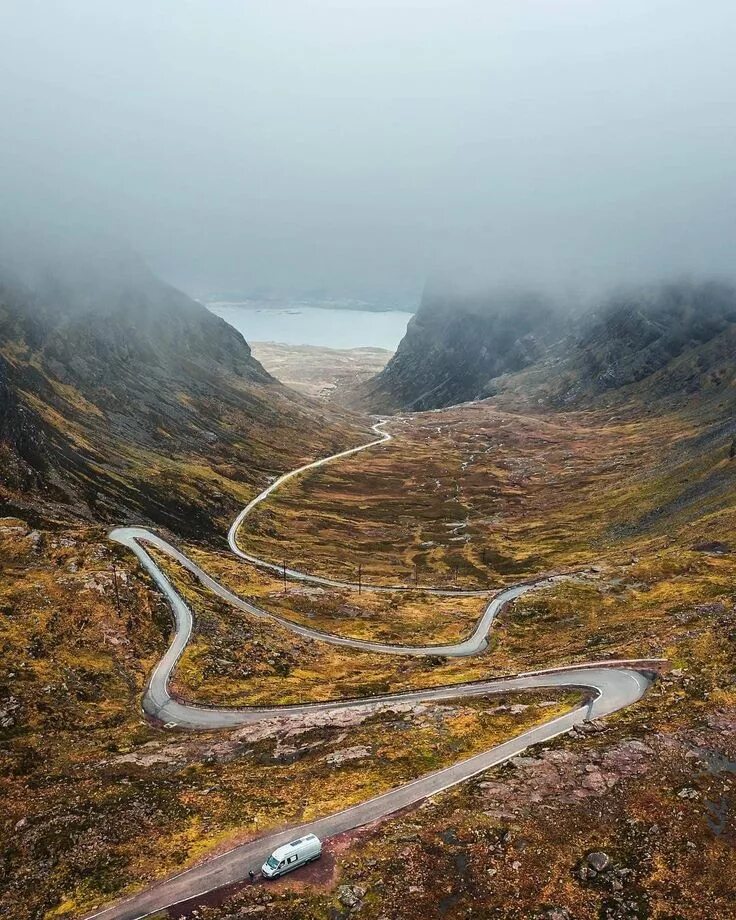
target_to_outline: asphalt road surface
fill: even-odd
[[[371,823],[421,801],[523,752],[528,746],[548,741],[590,718],[601,718],[639,700],[650,686],[653,675],[633,662],[610,662],[578,666],[500,679],[374,696],[365,699],[239,709],[221,709],[174,701],[167,690],[171,675],[192,634],[193,618],[190,609],[147,551],[146,544],[155,546],[193,574],[204,586],[229,603],[253,615],[276,622],[305,638],[373,652],[400,655],[468,656],[483,653],[494,618],[503,607],[526,592],[554,583],[555,578],[512,586],[491,598],[469,637],[453,645],[400,646],[335,636],[290,622],[248,602],[222,586],[171,544],[144,528],[124,527],[111,531],[110,538],[130,548],[155,581],[171,606],[175,624],[174,639],[149,679],[142,703],[145,712],[171,728],[194,730],[225,729],[286,716],[353,708],[376,710],[400,703],[448,700],[535,688],[586,689],[588,703],[477,755],[424,776],[343,811],[285,831],[268,834],[156,884],[130,898],[86,915],[101,920],[136,920],[246,878],[250,869],[257,873],[271,850],[310,831],[323,839]],[[229,544],[236,554],[252,564],[284,573],[282,568],[243,553],[236,544],[236,533],[250,511],[287,480],[310,469],[387,441],[391,435],[376,427],[379,439],[310,464],[278,478],[239,514],[229,532]],[[348,588],[354,585],[287,570],[290,578]],[[422,593],[449,595],[486,595],[490,593],[421,588]],[[375,587],[371,590],[412,590],[411,586]]]

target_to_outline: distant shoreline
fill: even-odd
[[[247,341],[273,342],[281,344],[326,347],[334,349],[349,349],[361,347],[374,347],[395,351],[406,332],[407,326],[414,316],[410,312],[395,310],[364,310],[355,306],[351,309],[341,308],[334,300],[329,307],[307,304],[303,302],[278,305],[272,302],[265,304],[254,302],[219,302],[207,304],[207,309],[227,322],[240,332]]]
[[[293,353],[302,353],[316,354],[322,352],[338,352],[342,353],[359,352],[382,354],[391,356],[395,353],[395,349],[380,346],[364,345],[360,346],[338,347],[326,345],[302,344],[293,344],[280,342],[272,340],[252,340],[247,343],[252,349],[267,348]]]
[[[327,300],[262,301],[254,299],[205,299],[201,302],[208,308],[239,308],[244,310],[297,311],[304,309],[317,309],[382,313],[407,313],[414,314],[419,307],[411,307],[396,305],[389,305],[352,301]]]

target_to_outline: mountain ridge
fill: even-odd
[[[543,353],[546,346],[559,332],[561,320],[551,301],[534,292],[502,292],[490,297],[460,295],[444,292],[426,293],[419,310],[409,322],[406,334],[386,368],[362,389],[366,403],[375,411],[392,411],[400,408],[433,409],[479,397],[487,381],[504,373],[517,371],[536,361]]]
[[[357,438],[358,422],[344,412],[326,420],[320,407],[286,389],[257,362],[241,334],[197,302],[156,278],[142,263],[127,258],[113,265],[91,259],[89,265],[55,268],[23,277],[6,272],[0,284],[0,443],[4,459],[1,480],[9,506],[41,494],[55,505],[56,513],[112,522],[128,519],[150,520],[192,533],[212,533],[218,519],[233,512],[256,484],[305,455]]]
[[[695,369],[687,375],[681,356],[700,352],[698,376],[707,375],[709,361],[722,365],[736,330],[736,288],[727,282],[710,280],[670,282],[616,292],[594,308],[583,313],[554,311],[551,306],[518,312],[513,298],[469,301],[426,299],[385,371],[363,385],[353,401],[377,410],[432,409],[491,396],[512,395],[520,399],[569,406],[605,402],[627,387],[641,385],[642,396],[647,395],[648,382],[666,378],[664,368],[678,361],[677,386],[684,390],[697,388]],[[674,376],[668,385],[663,382],[655,395],[659,398],[673,397]],[[718,349],[721,336],[725,344]]]

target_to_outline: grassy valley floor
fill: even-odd
[[[249,516],[237,537],[242,549],[267,560],[317,574],[356,581],[359,565],[365,581],[378,584],[409,583],[481,588],[517,581],[546,571],[597,564],[603,556],[619,561],[635,547],[680,528],[733,500],[736,483],[736,465],[728,459],[729,441],[705,440],[708,429],[699,430],[693,420],[675,412],[653,419],[607,412],[512,414],[485,403],[390,421],[392,441],[289,481]]]
[[[240,920],[263,913],[281,920],[360,917],[368,920],[477,917],[560,920],[734,918],[736,883],[733,855],[736,836],[736,560],[731,554],[667,550],[585,582],[575,582],[522,598],[500,618],[488,664],[507,660],[517,669],[542,663],[634,656],[664,656],[673,667],[637,706],[561,738],[430,802],[415,812],[330,845],[321,874],[246,888],[221,907],[201,909],[202,920]]]
[[[234,705],[340,698],[469,680],[576,662],[625,657],[666,657],[674,669],[635,707],[519,759],[378,828],[330,845],[321,875],[250,887],[224,907],[202,907],[201,918],[456,918],[727,918],[733,915],[734,740],[736,724],[736,508],[732,488],[735,469],[722,440],[684,415],[523,414],[478,405],[391,422],[396,440],[297,481],[262,506],[240,533],[243,547],[306,569],[349,576],[362,563],[366,579],[432,581],[497,587],[543,571],[584,570],[575,577],[525,596],[498,617],[487,653],[475,658],[446,660],[372,655],[307,641],[217,600],[168,560],[161,563],[195,610],[195,635],[174,677],[174,690],[189,700]],[[143,720],[139,702],[147,675],[168,644],[170,613],[130,553],[110,543],[100,526],[33,521],[17,516],[0,520],[1,768],[4,837],[0,914],[13,920],[68,918],[262,831],[340,808],[495,743],[576,703],[571,695],[528,694],[391,710],[359,718],[293,721],[209,735],[167,732]],[[182,547],[215,577],[274,613],[333,633],[402,642],[451,641],[466,635],[483,609],[483,598],[436,598],[418,593],[378,595],[284,584],[191,537]]]
[[[329,813],[482,750],[576,705],[576,694],[533,693],[506,694],[475,701],[449,701],[440,705],[395,706],[370,715],[349,710],[337,716],[284,718],[227,733],[172,733],[145,721],[139,706],[146,677],[167,645],[171,614],[128,554],[106,540],[100,528],[33,530],[19,518],[0,519],[0,559],[4,574],[0,598],[0,748],[3,845],[0,914],[9,920],[68,918],[266,830]],[[279,677],[280,660],[274,656],[265,631],[250,644],[252,696],[272,703],[285,702],[284,693],[303,700],[318,695],[317,673]],[[276,638],[292,656],[306,650],[288,644],[283,633]]]
[[[264,912],[274,918],[448,918],[477,916],[563,920],[603,918],[731,918],[736,891],[733,857],[736,798],[736,526],[728,445],[698,429],[688,417],[672,414],[655,422],[620,419],[582,436],[577,418],[566,455],[553,464],[546,452],[529,453],[528,477],[511,490],[508,478],[488,489],[508,527],[504,534],[504,558],[528,566],[530,548],[544,569],[585,568],[585,575],[523,597],[498,617],[488,654],[472,661],[435,662],[423,682],[439,683],[590,660],[664,657],[673,668],[640,704],[577,736],[563,739],[493,771],[405,817],[360,835],[349,845],[337,841],[327,855],[326,876],[246,889],[225,906],[203,909],[206,920],[238,920]],[[367,530],[382,527],[385,543],[367,539],[378,579],[410,571],[417,535],[407,530],[405,543],[389,514],[414,504],[426,509],[427,482],[411,462],[416,452],[430,465],[453,455],[452,436],[446,451],[427,449],[429,423],[454,417],[465,450],[463,414],[501,424],[487,408],[473,406],[397,424],[408,436],[359,459],[318,471],[260,510],[273,540],[288,519],[296,556],[306,569],[333,574],[327,562],[361,551]],[[286,617],[359,636],[367,623],[392,636],[415,635],[414,598],[383,608],[367,595],[348,599],[326,592],[315,596],[313,617],[300,612],[299,590],[205,553],[198,557],[243,595],[275,602]],[[453,580],[478,585],[478,537],[499,541],[498,528],[482,530],[471,515],[470,538],[461,545],[464,568],[451,541],[435,541],[433,576],[453,571]],[[183,663],[180,680],[219,699],[216,677],[202,672],[212,638],[198,634],[191,658]],[[329,673],[351,677],[350,692],[362,692],[362,676],[375,675],[377,663],[357,656],[344,664],[329,653]],[[431,611],[446,635],[461,634],[472,614],[473,601],[464,617],[451,605]],[[461,475],[465,456],[453,462],[464,509],[486,500]],[[397,680],[377,683],[382,688],[416,685],[420,678],[406,661]],[[303,522],[288,513],[301,501],[318,506],[318,523]],[[238,631],[255,628],[222,611],[231,625],[227,648],[237,648]],[[496,585],[519,577],[496,559],[490,568]],[[359,524],[352,544],[340,528],[355,517]],[[504,432],[517,448],[518,426],[508,419]],[[408,442],[407,469],[400,469],[397,447]],[[256,533],[257,549],[267,555],[268,539]],[[248,522],[240,541],[253,551]],[[545,420],[523,421],[539,434]],[[390,565],[395,551],[406,553],[398,567]],[[192,602],[207,606],[190,586]],[[238,698],[246,700],[261,678]],[[365,499],[375,494],[378,512]]]

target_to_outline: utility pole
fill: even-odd
[[[287,577],[287,566],[285,558],[283,561],[283,577],[284,591],[286,591]]]
[[[414,565],[414,577],[415,587],[419,586],[418,585],[418,566],[416,562]]]
[[[362,564],[359,564],[358,569],[358,590],[359,596],[362,592]]]
[[[118,617],[121,617],[121,605],[120,600],[118,583],[117,572],[114,562],[112,564],[113,583],[115,596],[115,598]]]

